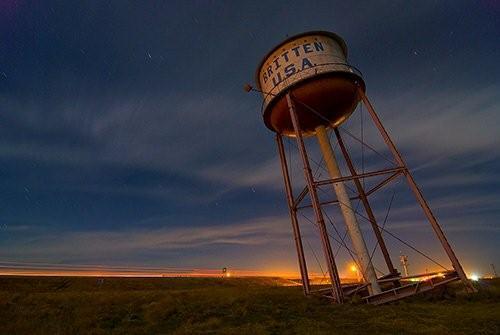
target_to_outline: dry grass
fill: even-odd
[[[437,294],[418,297],[401,302],[378,307],[352,304],[337,306],[318,298],[303,298],[300,288],[280,286],[279,280],[267,279],[217,279],[107,278],[102,282],[95,278],[84,278],[0,277],[0,334],[256,334],[500,334],[500,281],[484,281],[480,283],[481,293],[467,297],[455,288]]]

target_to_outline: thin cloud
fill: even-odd
[[[57,257],[58,254],[87,256],[111,253],[133,253],[141,250],[174,251],[189,249],[202,250],[207,247],[218,245],[249,246],[254,246],[280,243],[289,241],[290,231],[288,220],[281,217],[264,217],[235,224],[221,225],[216,225],[205,227],[168,228],[144,230],[106,231],[74,232],[70,231],[60,233],[54,232],[44,235],[38,234],[34,237],[24,237],[8,248],[4,256],[27,256],[31,255]]]

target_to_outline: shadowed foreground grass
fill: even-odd
[[[482,281],[480,293],[468,297],[455,288],[436,294],[417,297],[404,301],[377,307],[373,306],[350,304],[339,306],[318,298],[305,298],[298,287],[280,287],[280,279],[260,279],[134,278],[118,278],[0,277],[0,334],[239,334],[474,334],[500,334],[500,281]]]

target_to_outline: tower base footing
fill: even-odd
[[[399,300],[419,294],[431,291],[444,286],[452,282],[461,280],[456,271],[446,271],[439,273],[424,274],[407,277],[401,277],[397,275],[390,275],[380,278],[378,281],[382,289],[381,293],[369,295],[368,290],[368,284],[345,284],[341,286],[345,297],[352,297],[357,295],[366,303],[375,305],[379,305]],[[330,299],[334,298],[328,293],[330,289],[325,287],[324,289],[312,290],[311,294],[317,294]]]

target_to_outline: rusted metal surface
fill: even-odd
[[[367,197],[378,190],[392,181],[400,175],[404,169],[403,167],[402,169],[394,173],[370,189],[371,190],[366,191],[366,195]]]
[[[299,194],[295,200],[294,205],[295,208],[299,205],[302,200],[304,199],[308,192],[308,190],[307,186],[305,187],[304,187],[300,194]]]
[[[342,182],[355,179],[359,179],[381,175],[398,172],[403,171],[404,171],[404,168],[399,167],[397,168],[392,168],[374,171],[355,175],[356,176],[345,176],[337,178],[333,178],[319,181],[315,183],[316,186],[320,186],[332,184],[333,183]]]
[[[297,211],[294,205],[294,200],[288,168],[282,137],[280,134],[276,134],[276,139],[284,181],[285,185],[285,189],[293,231],[299,264],[304,294],[307,295],[310,293],[310,286],[308,274],[306,261],[304,253],[300,229],[297,217]]]
[[[336,302],[343,303],[344,299],[337,268],[335,262],[334,256],[332,251],[327,229],[325,224],[318,197],[315,187],[312,173],[306,149],[304,144],[299,121],[295,111],[295,106],[289,92],[286,96],[289,109],[290,116],[292,120],[295,132],[298,147],[303,164],[304,175],[307,183],[316,219],[316,222],[320,231],[320,237],[331,283],[332,295]]]
[[[330,201],[326,201],[320,202],[321,207],[322,206],[327,205],[339,204],[339,201],[337,200],[328,200]],[[297,208],[298,210],[306,208],[310,208],[313,206],[311,205],[305,205],[301,206],[298,206]],[[357,196],[353,197],[350,197],[349,200],[356,200],[360,198]]]
[[[379,246],[381,250],[388,269],[390,273],[395,274],[398,272],[394,267],[381,232],[377,224],[375,216],[369,203],[363,187],[358,177],[353,179],[358,193],[364,207],[370,223],[377,240]],[[334,127],[334,132],[338,141],[340,148],[342,152],[350,172],[353,177],[357,176],[357,173],[349,154],[341,136],[338,129]]]
[[[372,105],[365,94],[362,87],[358,88],[358,92],[374,123],[393,155],[399,166],[405,167],[404,174],[408,184],[425,214],[435,233],[451,262],[453,267],[469,292],[475,292],[475,289],[467,278],[465,273],[460,263],[446,237],[443,231],[432,212],[422,193],[418,187],[412,175],[409,171],[406,164],[381,122]]]
[[[293,124],[289,114],[287,101],[285,96],[288,91],[292,89],[296,98],[313,108],[322,115],[319,117],[309,112],[302,106],[296,106],[296,113],[301,125],[302,135],[306,136],[312,134],[317,125],[337,125],[345,121],[354,110],[359,100],[356,92],[358,85],[365,86],[361,74],[356,68],[347,63],[347,49],[344,40],[334,33],[321,31],[314,31],[291,37],[278,45],[265,57],[257,69],[256,82],[259,90],[263,92],[263,115],[266,126],[270,129],[286,136],[295,136]]]
[[[363,299],[368,303],[378,305],[396,301],[411,296],[433,290],[438,287],[448,284],[454,281],[460,280],[460,278],[455,271],[443,273],[443,276],[435,277],[420,281],[413,282],[396,287],[385,291],[379,294],[368,296]]]

